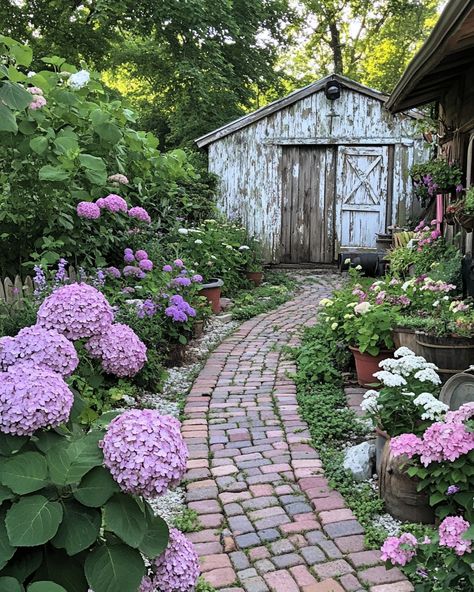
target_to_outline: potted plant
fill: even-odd
[[[254,237],[248,237],[246,244],[240,246],[239,250],[242,256],[242,264],[245,276],[245,277],[257,287],[262,283],[263,275],[262,251],[260,241]]]
[[[384,501],[389,512],[398,519],[431,523],[433,519],[433,514],[425,494],[417,494],[418,480],[411,478],[404,469],[403,462],[391,454],[391,449],[385,444],[392,438],[408,431],[416,435],[420,434],[435,421],[443,417],[448,409],[447,405],[438,400],[439,387],[441,380],[436,371],[436,366],[403,347],[396,351],[393,359],[386,359],[380,363],[381,370],[375,373],[375,377],[382,385],[379,391],[370,390],[365,393],[361,407],[375,425],[377,434],[377,471],[379,475],[380,494]]]
[[[464,198],[456,204],[455,214],[455,218],[458,223],[468,232],[472,232],[474,228],[474,186],[466,190]]]
[[[456,218],[457,204],[455,203],[450,203],[446,208],[444,216],[444,221],[449,225],[454,225],[456,222]]]
[[[436,194],[443,193],[454,194],[461,189],[462,171],[456,164],[443,160],[436,159],[423,163],[419,163],[412,166],[410,173],[413,183],[415,195],[419,198],[422,206],[426,206],[429,202]]]

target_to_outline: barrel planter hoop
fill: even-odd
[[[380,370],[379,363],[384,360],[393,356],[393,350],[381,350],[377,356],[373,356],[367,353],[363,353],[357,348],[351,346],[349,348],[352,352],[354,357],[358,382],[360,385],[365,387],[377,382],[377,380],[373,375]]]
[[[221,289],[224,283],[221,279],[212,278],[202,285],[200,289],[199,294],[207,299],[211,306],[212,312],[217,315],[221,310],[220,301],[221,293]]]
[[[407,347],[417,355],[421,355],[419,346],[417,342],[417,338],[415,330],[402,327],[396,327],[393,331],[393,340],[395,344],[396,349],[403,347]]]
[[[451,336],[437,336],[427,333],[417,331],[416,336],[417,343],[420,349],[420,353],[426,360],[435,364],[439,368],[438,372],[443,380],[446,380],[455,374],[465,371],[472,363],[474,359],[474,338]]]

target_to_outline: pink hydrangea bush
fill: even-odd
[[[143,222],[149,224],[151,223],[151,218],[147,211],[143,208],[139,206],[131,207],[128,211],[128,216],[135,219]]]
[[[0,373],[0,432],[20,436],[30,436],[40,429],[58,426],[67,421],[75,398],[61,375],[46,367],[24,362],[10,366],[6,372]]]
[[[0,367],[4,370],[18,362],[29,361],[34,364],[47,367],[63,376],[70,376],[79,364],[79,359],[74,345],[63,335],[52,329],[45,329],[38,325],[22,328],[15,337],[4,337],[0,339]]]
[[[46,329],[53,329],[73,341],[80,339],[87,338],[104,333],[113,322],[114,316],[112,308],[101,292],[92,286],[82,283],[74,283],[60,287],[44,300],[38,311],[37,318],[37,324]]]
[[[83,201],[78,203],[76,210],[77,211],[77,215],[81,218],[94,220],[99,218],[101,214],[99,206],[96,203]]]
[[[131,377],[137,374],[142,368],[147,360],[147,348],[132,329],[128,325],[117,323],[108,326],[103,333],[94,336],[85,344],[86,350],[90,353],[92,357],[99,359],[105,372],[120,377]]]
[[[198,556],[191,542],[178,530],[173,527],[170,531],[169,543],[165,551],[157,558],[153,561],[153,569],[155,573],[152,582],[160,592],[188,592],[193,591],[200,573]]]
[[[405,566],[416,554],[416,549],[418,542],[415,536],[409,533],[404,533],[399,537],[391,536],[386,539],[381,549],[381,558],[384,562],[390,560],[393,565]]]
[[[177,485],[185,474],[188,451],[180,432],[180,422],[172,416],[161,416],[157,410],[129,410],[112,420],[103,439],[100,443],[104,456],[104,463],[124,492],[149,498],[161,495],[169,488]]]
[[[441,522],[439,529],[440,545],[454,549],[456,554],[460,556],[472,551],[471,542],[473,541],[464,539],[463,536],[468,530],[470,526],[470,523],[459,516],[449,516]]]
[[[116,194],[110,194],[104,198],[100,198],[95,201],[96,205],[101,209],[106,210],[112,213],[116,213],[121,212],[127,213],[128,209],[128,205],[124,198]]]

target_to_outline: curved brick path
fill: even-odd
[[[291,362],[281,357],[280,346],[298,344],[298,329],[315,318],[319,300],[329,294],[337,281],[334,276],[320,276],[319,283],[308,286],[294,299],[270,313],[246,322],[211,355],[187,398],[183,431],[190,453],[187,476],[187,502],[199,515],[205,530],[187,535],[195,543],[205,578],[223,592],[337,592],[369,590],[373,592],[407,592],[413,589],[398,569],[388,571],[381,565],[378,551],[364,551],[363,529],[338,493],[328,486],[316,451],[308,444],[310,436],[307,426],[299,417],[296,399],[296,387],[286,373],[296,370]]]

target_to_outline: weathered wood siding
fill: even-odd
[[[241,219],[250,232],[260,237],[264,245],[267,262],[280,262],[283,240],[287,240],[282,234],[283,176],[283,151],[288,146],[310,145],[323,147],[353,145],[390,146],[393,175],[391,187],[392,201],[388,210],[386,226],[399,220],[403,222],[411,213],[411,186],[408,171],[414,160],[423,157],[423,144],[415,129],[415,121],[410,117],[403,115],[391,115],[380,100],[346,88],[342,88],[341,97],[334,102],[328,101],[321,90],[250,125],[213,142],[208,147],[209,169],[220,177],[220,186],[218,204],[221,210],[228,215]],[[332,239],[334,246],[319,244],[324,261],[339,243],[340,239],[337,235],[338,223],[334,221],[336,235]],[[334,159],[320,165],[320,174],[326,177],[326,169],[333,173],[337,164]],[[311,250],[308,244],[305,250]]]

